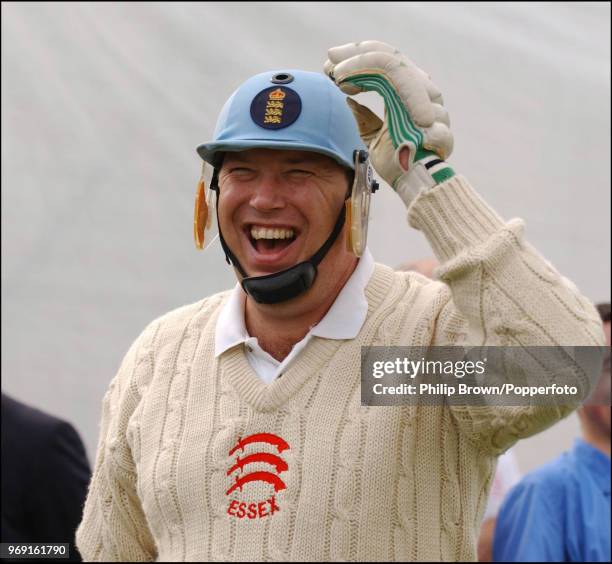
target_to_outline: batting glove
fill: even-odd
[[[428,75],[393,47],[378,41],[364,41],[331,48],[323,70],[347,94],[352,95],[366,91],[376,91],[383,97],[385,105],[385,116],[384,121],[366,107],[349,98],[348,103],[357,121],[361,137],[368,147],[372,164],[380,176],[397,191],[408,206],[421,191],[428,189],[454,176],[454,171],[443,161],[452,153],[453,143],[448,114],[444,107],[441,94]],[[408,159],[405,158],[405,146],[409,149]],[[400,151],[403,157],[400,164]]]

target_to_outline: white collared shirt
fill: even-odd
[[[295,344],[288,356],[281,363],[260,347],[257,338],[249,336],[245,324],[245,306],[246,296],[239,283],[234,288],[218,317],[215,333],[215,358],[232,347],[244,343],[246,346],[246,355],[253,369],[267,385],[283,373],[313,336],[330,339],[342,340],[355,338],[361,329],[367,315],[368,303],[365,294],[365,288],[374,270],[374,261],[367,247],[355,269],[327,313],[319,323],[313,326],[303,339]]]

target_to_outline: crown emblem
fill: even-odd
[[[279,88],[270,93],[269,95],[269,99],[272,100],[283,100],[286,96],[286,94]]]

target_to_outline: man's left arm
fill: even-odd
[[[447,326],[456,327],[460,318],[466,326],[464,345],[502,347],[494,355],[509,362],[504,374],[485,374],[484,384],[511,384],[538,387],[568,384],[579,390],[575,395],[547,395],[533,401],[508,399],[506,405],[471,405],[466,401],[451,407],[453,415],[463,431],[485,451],[499,455],[517,441],[542,431],[572,412],[588,394],[594,374],[589,362],[581,364],[579,358],[591,359],[592,353],[564,358],[564,347],[595,347],[604,345],[603,330],[595,308],[577,289],[573,283],[559,274],[523,237],[523,222],[519,219],[504,224],[464,179],[455,177],[416,198],[408,213],[411,224],[425,232],[441,264],[437,274],[450,288],[452,298],[438,317],[434,345],[449,345]],[[524,373],[526,381],[519,380],[513,375]]]
[[[349,102],[375,169],[397,192],[407,206],[409,224],[424,233],[441,265],[437,273],[450,289],[450,298],[439,314],[436,323],[434,344],[460,344],[476,346],[602,346],[604,341],[600,319],[595,309],[570,281],[560,275],[524,238],[522,220],[504,221],[445,160],[453,149],[450,122],[439,91],[424,72],[391,46],[374,40],[331,48],[325,70],[345,93],[352,94],[368,90],[379,92],[385,101],[385,116],[383,120],[353,100]],[[488,452],[501,453],[519,438],[539,432],[570,412],[577,404],[540,407],[484,407],[454,406],[453,413],[462,428]],[[465,327],[465,343],[448,342],[445,337],[450,327]]]

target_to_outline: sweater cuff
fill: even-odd
[[[427,191],[420,194],[408,209],[408,221],[411,226],[423,232],[440,262],[446,262],[458,254],[464,249],[484,242],[494,234],[505,227],[503,220],[475,191],[463,176],[457,175]]]

